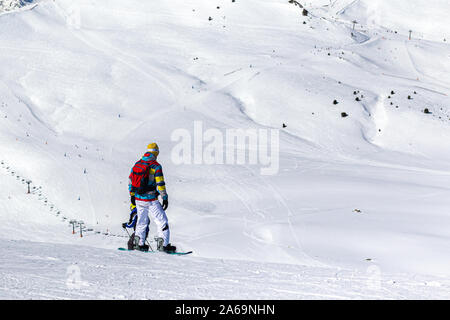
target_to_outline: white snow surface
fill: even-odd
[[[310,13],[303,17],[301,8],[286,0],[200,1],[42,0],[33,5],[0,16],[0,299],[409,299],[450,298],[450,99],[450,70],[449,23],[443,13],[450,11],[447,1],[357,1],[300,1]],[[127,237],[120,224],[129,218],[127,179],[131,167],[153,140],[158,142],[169,198],[168,214],[173,242],[180,250],[194,250],[192,256],[170,256],[158,253],[122,252],[115,249],[126,245]],[[280,129],[279,173],[262,176],[258,165],[175,165],[170,152],[177,143],[170,138],[175,129],[194,130],[194,121],[201,121],[204,128]],[[68,222],[72,219],[87,223],[82,237]],[[32,180],[31,194],[27,194],[27,179]]]

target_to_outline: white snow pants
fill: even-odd
[[[140,201],[136,199],[137,217],[137,221],[136,225],[135,236],[139,236],[139,245],[143,245],[147,235],[147,227],[149,223],[149,214],[151,219],[155,222],[157,228],[158,236],[159,237],[163,238],[164,242],[163,245],[165,246],[169,244],[170,236],[170,232],[167,217],[159,201],[157,200],[149,202],[144,201]]]

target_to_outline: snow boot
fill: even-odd
[[[167,246],[163,246],[163,251],[167,253],[172,253],[176,252],[176,247],[171,245],[170,242]]]
[[[139,247],[140,237],[135,235],[134,238],[134,248],[137,249]]]
[[[144,244],[145,245],[139,246],[138,245],[138,249],[137,250],[146,252],[149,251],[149,246]]]
[[[133,233],[130,237],[128,243],[127,242],[128,250],[135,250],[136,248],[135,237],[135,233]]]

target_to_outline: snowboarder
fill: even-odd
[[[124,229],[128,228],[133,229],[133,232],[129,238],[128,245],[128,250],[135,250],[137,247],[135,241],[135,234],[137,218],[137,210],[135,205],[131,204],[130,205],[130,214],[129,221],[121,224]],[[148,236],[148,234],[150,221],[148,221],[147,230],[146,232]]]
[[[159,146],[155,143],[150,143],[147,147],[147,151],[140,160],[136,162],[131,171],[129,178],[129,191],[131,199],[131,203],[136,206],[137,212],[137,219],[135,229],[135,237],[138,244],[138,250],[145,251],[149,251],[149,246],[144,243],[148,233],[149,215],[154,221],[156,225],[159,237],[163,239],[162,251],[169,253],[175,252],[177,247],[170,245],[170,231],[167,217],[165,211],[168,206],[168,196],[166,190],[162,168],[156,160],[159,153]],[[158,199],[160,194],[163,201],[162,206]]]

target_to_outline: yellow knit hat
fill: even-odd
[[[156,156],[158,156],[159,152],[159,148],[157,144],[158,143],[151,143],[149,144],[148,144],[147,148],[147,152],[149,152]]]

